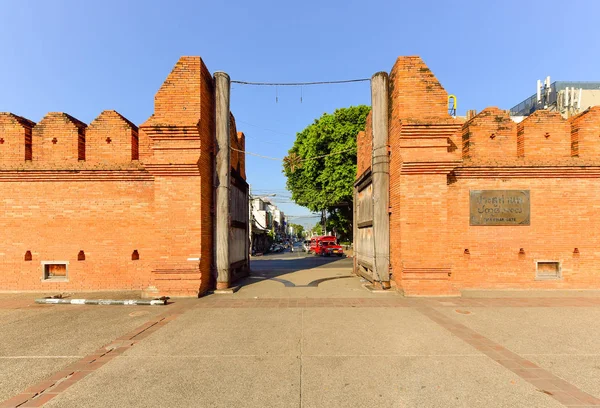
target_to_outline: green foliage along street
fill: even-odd
[[[295,237],[300,239],[303,238],[304,230],[304,226],[300,225],[301,224],[290,223],[288,226],[293,228],[294,234]]]
[[[287,188],[292,194],[292,201],[315,212],[328,210],[328,230],[335,229],[342,239],[352,238],[352,208],[353,186],[356,175],[356,137],[359,131],[364,130],[367,116],[370,110],[368,106],[360,105],[347,108],[338,109],[332,114],[324,114],[312,124],[297,134],[294,144],[284,162],[284,172],[287,178]]]

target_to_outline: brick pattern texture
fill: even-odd
[[[600,226],[595,213],[600,192],[600,139],[600,107],[594,107],[568,120],[553,112],[538,111],[518,124],[512,121],[506,111],[491,107],[466,120],[452,117],[447,113],[447,94],[420,57],[399,57],[390,74],[390,111],[389,134],[390,156],[390,261],[393,280],[408,295],[459,295],[461,289],[476,288],[549,289],[600,288],[600,274],[596,266],[600,257],[595,249],[600,245],[600,239],[595,232]],[[527,226],[470,226],[469,194],[471,190],[530,190],[531,223]],[[557,279],[536,279],[536,262],[541,260],[560,262],[561,276]],[[364,142],[359,145],[357,178],[370,165],[371,158]],[[371,137],[368,131],[358,139]]]
[[[144,291],[147,296],[196,296],[211,288],[213,257],[213,173],[215,123],[213,78],[200,57],[182,57],[156,94],[154,114],[138,127],[116,111],[103,111],[89,126],[66,113],[54,112],[48,114],[37,124],[11,113],[0,113],[0,229],[3,245],[0,251],[1,290],[78,291],[123,289]],[[67,262],[67,278],[44,279],[43,261]],[[244,136],[233,125],[234,148],[245,150]],[[235,164],[245,178],[245,154],[236,152]],[[78,260],[79,251],[84,251],[85,259]],[[31,252],[31,260],[24,259],[27,251]],[[135,250],[140,259],[131,259]]]

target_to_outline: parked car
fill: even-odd
[[[304,240],[302,244],[303,251],[308,252],[306,253],[310,252],[310,245],[311,241],[309,240]]]
[[[309,253],[311,252],[315,254],[316,255],[320,255],[321,250],[319,249],[321,248],[320,243],[327,242],[332,242],[337,245],[337,241],[336,237],[332,236],[316,236],[311,238]]]
[[[334,242],[330,241],[325,241],[320,243],[320,248],[319,252],[321,256],[328,256],[337,255],[338,257],[342,257],[344,253],[343,247]]]

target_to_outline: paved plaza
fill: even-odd
[[[33,300],[43,294],[25,293],[0,295],[0,360],[3,366],[0,377],[0,407],[137,407],[158,406],[189,407],[568,407],[600,406],[600,295],[594,291],[508,292],[467,292],[460,298],[406,298],[395,292],[378,293],[365,289],[365,282],[351,273],[352,259],[318,258],[299,253],[285,253],[253,259],[253,273],[234,294],[212,294],[199,299],[175,299],[167,306],[36,305]],[[133,293],[70,294],[74,297],[131,298]]]

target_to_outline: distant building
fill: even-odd
[[[521,117],[529,116],[537,110],[546,109],[552,111],[558,111],[564,118],[568,118],[586,110],[592,106],[600,105],[600,82],[562,81],[555,81],[540,92],[539,99],[537,93],[521,102],[510,109],[510,116]]]

